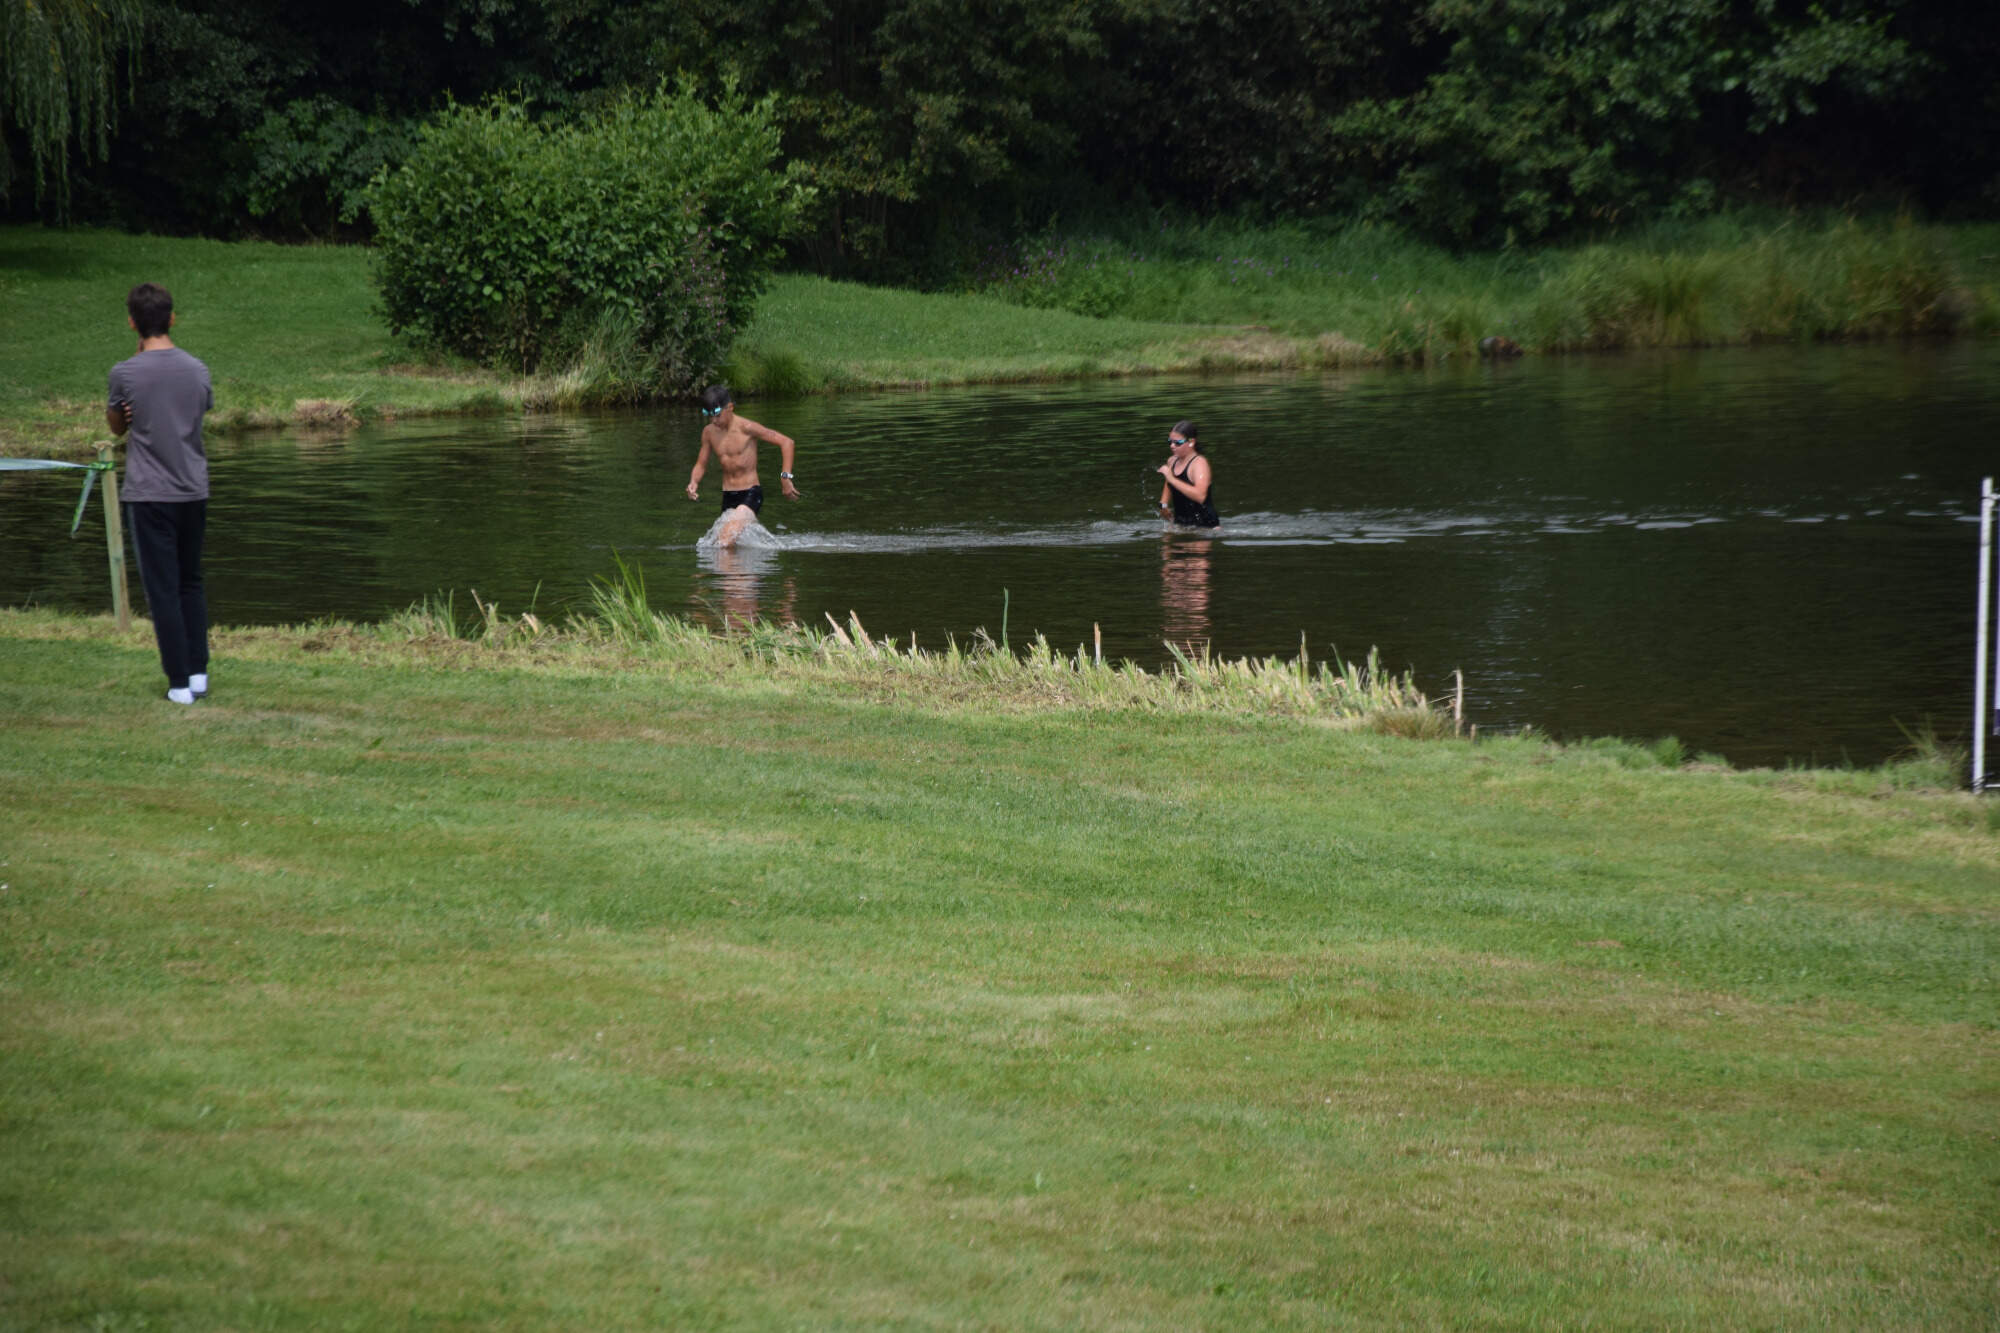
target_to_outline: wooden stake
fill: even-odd
[[[119,501],[116,469],[112,466],[104,471],[102,481],[106,536],[113,604],[118,629],[123,633],[131,628],[131,617],[126,578],[122,515]],[[112,445],[102,442],[97,448],[97,459],[104,463],[112,462]]]

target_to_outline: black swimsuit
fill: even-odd
[[[764,496],[760,484],[744,490],[726,490],[722,492],[722,509],[725,511],[733,507],[744,506],[750,507],[754,514],[760,514]]]
[[[1213,489],[1211,484],[1209,498],[1204,501],[1195,501],[1176,488],[1170,487],[1171,509],[1172,522],[1176,525],[1203,528],[1219,528],[1219,517],[1213,503]],[[1177,480],[1187,481],[1186,473],[1191,464],[1191,460],[1178,472],[1171,473]]]

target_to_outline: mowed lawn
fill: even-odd
[[[1749,774],[1628,765],[1633,755],[1522,740],[1414,742],[1291,719],[1036,709],[913,698],[764,671],[391,645],[365,653],[315,631],[222,633],[208,702],[167,706],[147,637],[33,612],[0,616],[0,1329],[1214,1328],[1993,1328],[2000,1291],[1999,817],[1968,794],[1901,792],[1871,774]]]

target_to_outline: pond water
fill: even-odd
[[[2000,466],[2000,344],[1966,342],[1518,360],[1430,370],[1151,379],[748,402],[745,413],[798,438],[799,502],[776,496],[777,451],[762,460],[775,548],[725,553],[696,549],[720,498],[713,469],[699,504],[682,495],[699,437],[693,410],[391,423],[338,434],[289,433],[215,443],[208,568],[212,614],[223,625],[379,618],[441,591],[558,617],[622,556],[640,561],[654,605],[705,619],[845,620],[933,647],[1001,626],[1072,650],[1101,625],[1106,654],[1159,665],[1167,642],[1207,642],[1222,656],[1379,651],[1437,694],[1463,669],[1471,717],[1486,727],[1681,740],[1741,763],[1876,761],[1904,747],[1904,726],[1963,736],[1969,715],[1978,483]],[[99,507],[68,540],[76,473],[13,473],[0,482],[0,602],[101,610],[107,604]],[[1225,526],[1208,538],[1165,534],[1152,512],[1168,427],[1181,416],[1199,421]]]

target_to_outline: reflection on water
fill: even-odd
[[[1971,342],[1525,360],[1413,371],[1177,378],[764,401],[757,417],[796,439],[805,498],[768,505],[748,545],[703,546],[716,512],[683,497],[701,428],[694,410],[394,423],[336,435],[269,435],[214,442],[207,587],[218,624],[377,618],[447,590],[549,614],[588,603],[591,580],[638,557],[655,607],[723,625],[757,618],[819,624],[826,615],[915,631],[926,645],[998,629],[1005,603],[1016,639],[1039,631],[1066,648],[1102,634],[1106,657],[1161,666],[1170,641],[1237,657],[1368,652],[1436,691],[1463,668],[1470,716],[1488,730],[1531,724],[1561,734],[1668,735],[1744,762],[1880,760],[1927,719],[1952,736],[1969,720],[1972,546],[1979,476],[1999,470],[1990,425],[2000,417],[2000,343]],[[106,600],[100,515],[66,539],[76,488],[48,472],[0,477],[0,603],[102,609]],[[1230,491],[1228,530],[1199,539],[1160,536],[1157,423],[1192,416]]]
[[[760,620],[786,625],[796,624],[797,581],[780,573],[778,554],[785,546],[784,540],[763,527],[745,507],[724,511],[696,544],[697,573],[694,582],[695,618],[718,630],[744,629]],[[774,583],[777,591],[767,599],[766,580]]]
[[[697,573],[694,580],[695,618],[715,629],[741,629],[762,620],[784,625],[796,625],[798,592],[795,578],[780,573],[776,549],[763,547],[710,547],[697,551]]]
[[[1161,540],[1161,600],[1165,641],[1197,657],[1209,648],[1212,639],[1209,616],[1210,576],[1215,540],[1169,534]]]

